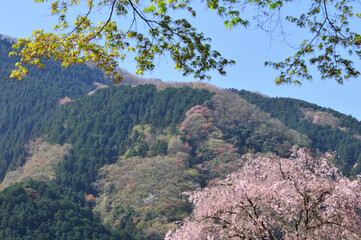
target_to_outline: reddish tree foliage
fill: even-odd
[[[93,194],[88,194],[84,196],[84,198],[86,202],[95,203],[96,201],[96,199]]]
[[[213,111],[208,108],[200,105],[196,105],[186,112],[186,115],[185,120],[181,123],[180,128],[180,132],[185,136],[187,140],[198,141],[199,141],[205,138],[211,129],[212,128],[212,124],[208,122],[208,117],[211,116],[212,112]]]
[[[59,102],[60,105],[67,104],[65,103],[71,102],[71,99],[68,97],[61,99]]]
[[[201,105],[197,105],[193,107],[187,111],[185,115],[187,116],[192,114],[197,113],[201,114],[203,116],[207,117],[211,115],[213,111],[208,108]]]

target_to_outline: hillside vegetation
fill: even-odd
[[[6,175],[0,186],[0,190],[4,188],[18,182],[22,182],[31,179],[45,181],[49,181],[54,179],[55,177],[57,165],[63,160],[64,156],[68,154],[71,148],[71,144],[65,144],[61,146],[57,144],[55,145],[50,145],[49,143],[43,142],[39,139],[35,140],[36,141],[31,141],[26,147],[28,157],[27,158],[25,163],[20,167],[13,171],[9,171]]]
[[[360,139],[361,131],[361,123],[353,117],[342,114],[331,109],[323,108],[313,104],[300,100],[288,98],[271,98],[247,91],[243,91],[233,90],[249,102],[255,104],[264,111],[272,115],[272,117],[277,118],[288,127],[308,136],[312,143],[311,145],[314,149],[318,149],[323,152],[329,151],[330,152],[336,151],[336,156],[334,162],[347,176],[359,174],[361,171],[361,143]]]
[[[288,158],[293,145],[310,147],[314,156],[329,150],[329,159],[337,164],[347,175],[358,174],[361,169],[360,147],[361,124],[351,117],[298,100],[288,99],[266,98],[250,92],[233,90],[222,90],[205,83],[165,83],[158,80],[136,78],[123,71],[126,78],[124,84],[114,85],[90,64],[72,66],[66,71],[51,60],[45,70],[34,71],[22,82],[6,81],[0,87],[0,176],[4,188],[0,193],[2,219],[12,215],[11,221],[4,220],[0,227],[0,239],[162,239],[167,231],[174,226],[174,222],[184,219],[193,209],[182,197],[180,193],[211,185],[240,169],[252,154],[269,153]],[[0,73],[9,72],[6,54],[10,47],[10,43],[0,39]],[[25,213],[30,215],[27,223],[19,220]],[[17,221],[27,227],[21,231]]]

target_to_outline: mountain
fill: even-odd
[[[45,70],[31,70],[31,75],[20,82],[5,79],[0,87],[0,177],[1,181],[0,204],[0,239],[162,239],[167,231],[192,211],[192,206],[182,198],[182,193],[205,187],[241,168],[250,154],[271,152],[282,157],[288,157],[294,145],[310,148],[315,156],[328,152],[329,160],[334,162],[348,176],[359,174],[361,167],[360,147],[361,141],[361,123],[349,116],[302,101],[293,99],[269,98],[256,93],[234,90],[222,90],[205,83],[166,83],[152,79],[143,79],[132,76],[124,70],[120,70],[125,79],[123,84],[115,85],[91,64],[74,66],[64,69],[55,61],[48,61]],[[16,60],[7,58],[12,43],[3,38],[0,42],[0,73],[6,77]]]
[[[311,147],[319,150],[323,152],[330,151],[328,152],[336,151],[337,154],[334,160],[336,164],[347,176],[360,174],[361,168],[361,123],[356,119],[328,108],[324,108],[304,101],[290,98],[271,98],[255,93],[243,90],[232,90],[251,103],[257,105],[259,108],[268,113],[273,117],[278,119],[286,126],[308,136],[312,143]]]

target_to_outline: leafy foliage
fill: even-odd
[[[78,0],[53,0],[50,4],[52,15],[58,17],[60,23],[54,26],[54,32],[47,33],[42,30],[35,30],[30,38],[20,38],[13,47],[17,50],[10,54],[20,56],[21,60],[17,62],[10,76],[21,80],[28,72],[28,68],[24,63],[44,68],[42,58],[48,59],[52,58],[61,62],[64,68],[74,63],[83,63],[91,60],[108,74],[113,76],[117,83],[123,78],[116,70],[119,60],[123,60],[128,52],[135,52],[135,59],[138,64],[136,73],[140,74],[147,70],[154,70],[154,57],[165,54],[169,54],[175,64],[175,68],[182,71],[184,75],[193,74],[194,77],[202,79],[211,77],[205,72],[213,69],[224,75],[226,66],[234,63],[234,61],[223,58],[219,52],[211,49],[210,39],[193,27],[188,18],[197,16],[197,10],[190,0],[154,0],[149,3],[143,1],[121,0],[88,0],[86,4]],[[359,76],[359,72],[353,65],[355,58],[359,59],[361,55],[360,47],[361,37],[354,29],[352,22],[360,19],[361,13],[354,12],[354,2],[347,0],[338,1],[314,0],[299,14],[299,6],[295,7],[298,1],[266,0],[255,1],[251,0],[208,0],[200,3],[224,19],[224,23],[227,28],[232,28],[238,25],[246,27],[252,25],[264,29],[278,29],[274,26],[279,26],[280,32],[285,37],[283,22],[288,22],[301,29],[306,28],[310,33],[310,38],[301,40],[299,47],[293,55],[280,62],[266,61],[264,65],[269,65],[280,71],[280,75],[276,80],[276,84],[289,83],[300,84],[302,79],[312,79],[308,65],[315,65],[323,78],[332,78],[342,84],[345,79]],[[98,10],[107,12],[107,16],[98,24],[94,23],[96,18],[92,14]],[[71,9],[82,9],[83,13],[78,15],[71,25],[69,18]],[[138,21],[143,22],[146,28],[138,28]],[[183,12],[186,16],[178,17],[177,11]],[[126,22],[128,18],[128,28],[119,23]],[[35,0],[35,2],[45,2],[45,0]],[[291,9],[298,9],[294,13]],[[244,18],[245,14],[249,19]],[[283,14],[284,9],[287,13]]]
[[[115,71],[118,65],[118,60],[123,60],[128,52],[135,52],[138,65],[136,73],[140,74],[144,71],[154,69],[154,57],[168,52],[175,63],[175,68],[183,71],[184,75],[192,74],[199,79],[210,78],[205,72],[210,69],[216,69],[220,74],[225,75],[224,67],[235,62],[221,57],[220,53],[211,49],[210,40],[200,33],[185,19],[173,19],[167,13],[168,8],[173,10],[186,9],[194,16],[195,12],[185,0],[180,3],[176,1],[155,1],[148,7],[143,7],[140,1],[121,1],[91,0],[87,1],[87,12],[77,17],[73,24],[73,29],[69,30],[68,10],[73,7],[82,7],[79,1],[64,1],[56,0],[51,3],[51,14],[59,17],[59,24],[54,26],[54,30],[62,30],[61,34],[51,33],[46,33],[42,30],[35,30],[31,38],[18,39],[14,49],[20,49],[20,53],[15,51],[10,54],[21,56],[21,61],[15,64],[16,69],[12,73],[10,78],[17,78],[21,80],[29,71],[22,63],[27,63],[42,68],[44,67],[40,57],[51,58],[61,62],[64,68],[73,63],[84,63],[91,60],[108,74],[113,76],[117,83],[122,79],[121,75]],[[97,24],[93,23],[91,15],[98,8],[108,8],[110,12],[107,19]],[[119,18],[131,17],[129,29],[121,29],[119,24],[113,20],[115,16]],[[149,29],[143,32],[137,30],[137,20],[144,21]],[[104,40],[104,44],[100,44],[96,40]],[[42,0],[36,0],[36,2],[45,2]]]
[[[311,2],[309,9],[304,13],[299,16],[293,16],[287,15],[286,20],[301,28],[308,28],[313,37],[310,39],[306,39],[301,43],[298,51],[292,56],[287,58],[281,62],[276,62],[268,61],[264,64],[270,65],[281,72],[276,81],[277,84],[294,82],[292,83],[300,84],[299,79],[313,79],[308,70],[307,60],[311,64],[316,66],[321,75],[321,79],[332,79],[341,84],[350,77],[357,77],[361,73],[353,66],[353,62],[350,57],[344,57],[345,54],[351,56],[354,54],[359,58],[361,57],[360,44],[361,37],[358,32],[352,30],[353,17],[357,17],[357,21],[361,17],[360,13],[355,12],[351,1],[333,1],[317,0]]]

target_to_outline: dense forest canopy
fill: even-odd
[[[308,153],[315,157],[324,156],[352,178],[361,171],[360,143],[361,135],[361,123],[352,117],[302,101],[293,99],[270,98],[246,91],[222,90],[204,83],[167,83],[136,78],[123,71],[124,84],[115,85],[91,64],[73,65],[66,71],[58,62],[50,60],[45,62],[47,68],[40,70],[34,68],[24,81],[4,81],[0,88],[0,184],[1,217],[0,234],[3,239],[163,239],[167,231],[176,226],[175,221],[181,221],[191,214],[193,206],[182,197],[182,191],[190,192],[216,184],[244,166],[254,156],[275,156],[287,159],[292,156],[292,146],[307,147]],[[16,59],[7,59],[12,43],[3,38],[0,42],[0,73],[9,74]]]
[[[233,28],[237,26],[262,28],[270,34],[281,34],[286,38],[288,32],[284,28],[285,23],[290,23],[293,27],[303,29],[310,33],[306,39],[301,39],[293,54],[282,61],[266,61],[264,65],[268,65],[279,71],[279,75],[276,79],[276,84],[289,83],[300,84],[303,79],[311,79],[310,65],[315,65],[323,79],[333,79],[342,84],[347,78],[360,76],[353,62],[361,57],[360,44],[361,38],[354,23],[359,21],[358,3],[350,0],[312,0],[307,2],[304,7],[300,7],[298,1],[230,0],[207,0],[197,4],[188,0],[154,0],[150,2],[134,0],[89,0],[85,2],[77,0],[54,0],[49,2],[44,0],[35,0],[35,2],[47,2],[50,6],[50,13],[59,19],[59,24],[54,26],[54,32],[46,32],[40,29],[34,30],[33,35],[28,38],[20,38],[14,46],[16,50],[10,55],[20,55],[20,59],[9,77],[20,79],[29,72],[26,63],[43,68],[42,58],[53,58],[66,67],[73,63],[95,62],[97,66],[113,77],[116,81],[120,81],[122,77],[116,70],[120,60],[124,59],[129,52],[134,52],[138,74],[155,68],[154,61],[156,57],[164,54],[169,56],[174,61],[175,67],[185,75],[191,74],[196,78],[202,79],[209,78],[208,70],[216,70],[219,74],[225,75],[225,66],[235,64],[233,60],[226,59],[217,51],[212,49],[210,39],[193,27],[192,20],[204,7],[213,11],[223,19],[226,28]],[[99,10],[105,14],[99,24],[96,14]],[[74,17],[71,13],[74,9],[82,13]],[[121,24],[128,21],[127,27]],[[144,24],[146,28],[137,26]]]
[[[79,203],[75,203],[67,196],[62,194],[62,190],[58,186],[44,182],[32,181],[21,183],[13,185],[0,192],[0,216],[1,220],[0,233],[1,239],[40,239],[44,240],[51,239],[101,239],[105,240],[126,239],[130,239],[125,236],[114,234],[99,223],[99,221],[88,206],[83,206]]]
[[[337,155],[335,159],[336,165],[347,175],[353,174],[354,175],[360,174],[361,163],[360,140],[361,133],[360,122],[351,116],[347,116],[331,109],[323,108],[313,104],[300,100],[288,98],[271,98],[247,91],[243,90],[233,90],[249,102],[255,104],[264,111],[270,113],[272,117],[279,119],[288,127],[296,130],[308,136],[312,142],[312,147],[320,150],[323,152],[330,151],[328,152],[337,151]]]

